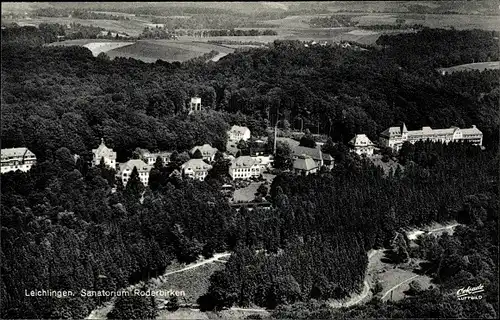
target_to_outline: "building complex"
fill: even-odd
[[[413,143],[420,141],[429,140],[435,142],[449,143],[450,142],[465,141],[473,143],[475,145],[482,146],[483,133],[474,125],[470,128],[466,128],[462,129],[457,127],[452,127],[444,129],[433,129],[430,127],[424,127],[420,130],[408,130],[405,124],[400,127],[391,127],[387,129],[380,134],[380,139],[383,146],[391,148],[396,151],[400,151],[402,144],[406,141]]]

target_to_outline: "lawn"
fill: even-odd
[[[209,279],[212,274],[216,271],[224,268],[224,264],[220,262],[212,262],[193,269],[165,276],[164,281],[159,284],[156,289],[159,290],[172,290],[177,291],[181,290],[185,292],[185,296],[178,298],[179,303],[196,304],[199,297],[206,293],[210,284]]]
[[[244,188],[239,189],[235,190],[234,195],[234,200],[236,203],[239,202],[246,202],[253,201],[255,198],[255,192],[256,194],[258,187],[263,183],[259,182],[252,182],[250,185]]]

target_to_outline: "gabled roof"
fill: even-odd
[[[293,167],[294,169],[308,171],[312,170],[318,167],[316,163],[312,158],[306,156],[304,157],[300,157],[294,160]]]
[[[207,171],[211,169],[213,167],[212,166],[208,164],[201,159],[190,159],[190,160],[184,163],[181,167],[183,169],[187,168],[191,168],[192,171]]]
[[[112,151],[114,150],[109,148],[104,144],[104,140],[102,137],[101,142],[101,143],[97,149],[93,149],[92,151],[98,158],[105,156],[111,159],[115,159],[116,157],[116,152]]]
[[[350,145],[356,147],[361,146],[365,147],[368,146],[372,146],[374,145],[368,137],[364,134],[356,134],[356,136],[352,139],[349,142]]]
[[[125,163],[121,163],[119,164],[120,172],[122,172],[126,170],[126,169],[130,169],[132,171],[135,166],[139,172],[148,172],[151,170],[152,166],[148,165],[143,161],[139,159],[133,159],[131,160],[130,160]]]
[[[401,135],[401,128],[399,127],[391,127],[383,131],[380,135],[387,137],[389,137],[395,135]]]
[[[320,147],[312,148],[302,146],[298,146],[294,148],[293,153],[294,156],[299,156],[306,155],[317,161],[321,160],[323,159],[322,154]]]
[[[189,153],[194,154],[198,148],[202,154],[203,155],[214,155],[218,150],[217,148],[213,147],[208,144],[205,144],[201,146],[196,146],[189,151],[191,152]]]
[[[19,147],[17,148],[13,148],[1,149],[1,158],[14,157],[33,157],[35,156],[30,150],[25,147]]]

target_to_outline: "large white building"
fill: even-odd
[[[205,144],[201,146],[196,146],[190,150],[190,154],[192,155],[199,149],[202,154],[203,160],[212,161],[214,161],[215,155],[218,150],[217,148],[213,147],[208,144]]]
[[[359,155],[365,154],[369,156],[373,155],[373,153],[375,146],[369,138],[364,134],[357,134],[354,138],[349,141],[349,145],[351,146],[353,152],[357,153]]]
[[[250,139],[251,135],[251,134],[250,130],[246,127],[239,126],[235,125],[232,126],[232,127],[227,133],[230,141],[238,141],[242,140],[246,141]]]
[[[104,164],[114,169],[116,169],[116,160],[117,154],[113,151],[114,150],[109,148],[104,144],[104,140],[102,137],[101,142],[101,143],[97,149],[93,149],[92,151],[93,155],[92,165],[95,166],[99,165],[102,158],[104,158]]]
[[[184,176],[194,179],[202,181],[204,181],[207,175],[208,175],[208,171],[212,168],[212,166],[208,164],[201,159],[190,159],[190,160],[183,164],[181,167]]]
[[[124,163],[119,164],[119,170],[117,175],[125,186],[129,180],[134,167],[136,167],[138,172],[140,181],[147,187],[149,180],[149,174],[152,167],[143,161],[139,159],[134,159],[128,161]]]
[[[250,156],[241,156],[231,161],[231,165],[229,169],[229,174],[233,179],[248,179],[252,177],[259,177],[261,174],[261,165],[257,160]]]
[[[2,174],[7,172],[20,170],[21,171],[26,172],[31,169],[32,165],[36,163],[36,157],[33,152],[23,146],[18,148],[13,148],[1,149],[1,172]]]
[[[429,140],[435,142],[439,142],[446,143],[460,141],[467,141],[479,146],[482,146],[483,133],[474,125],[470,128],[466,128],[462,129],[457,127],[453,127],[445,129],[433,129],[430,127],[424,127],[420,130],[407,130],[406,125],[403,123],[402,127],[391,127],[387,129],[380,134],[380,138],[381,142],[384,146],[392,148],[394,150],[399,151],[402,145],[406,141],[412,143],[423,140]]]

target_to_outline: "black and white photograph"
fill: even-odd
[[[500,0],[470,1],[307,1],[51,2],[1,2],[1,32],[0,319],[139,319],[172,320],[499,319],[500,99]]]

